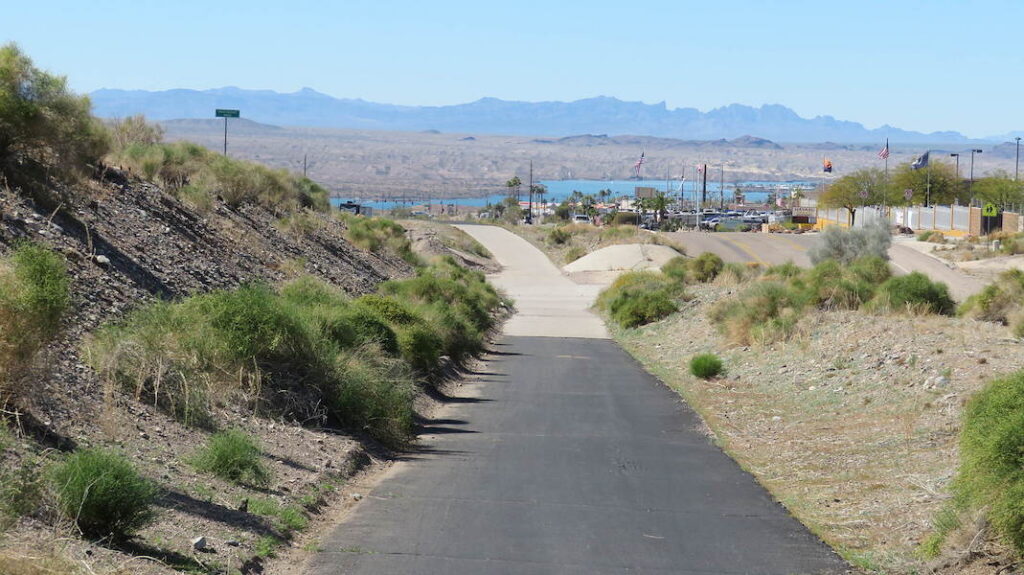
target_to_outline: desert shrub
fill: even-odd
[[[400,356],[415,370],[422,374],[430,374],[436,369],[444,347],[444,342],[438,334],[432,327],[422,324],[413,324],[397,330],[397,339]]]
[[[275,222],[275,227],[282,232],[300,240],[311,236],[324,227],[324,222],[310,212],[305,210],[296,210],[289,213]]]
[[[677,282],[681,283],[685,283],[688,273],[688,259],[681,256],[673,258],[664,264],[661,269],[663,274]]]
[[[697,257],[688,261],[689,273],[689,277],[694,281],[704,283],[712,281],[722,270],[724,266],[723,260],[717,255],[710,252],[705,252]]]
[[[994,380],[972,398],[965,408],[960,439],[961,462],[959,472],[953,484],[953,492],[963,504],[978,509],[987,509],[988,519],[998,532],[1020,552],[1024,553],[1024,494],[1024,372],[1017,372],[1008,376]]]
[[[63,258],[50,250],[34,244],[26,243],[16,248],[8,257],[0,258],[0,403],[20,394],[22,390],[17,389],[17,380],[39,349],[56,333],[60,326],[60,320],[69,303],[69,280]]]
[[[703,379],[710,379],[717,376],[723,372],[724,367],[721,359],[714,354],[710,353],[696,355],[692,357],[689,363],[690,372],[696,377]]]
[[[866,256],[854,260],[847,268],[848,273],[857,279],[873,285],[880,285],[891,277],[891,270],[886,259],[876,256]]]
[[[358,306],[351,306],[331,316],[324,325],[325,333],[344,348],[356,348],[371,344],[378,345],[386,354],[398,354],[399,349],[397,335],[390,325],[371,310]]]
[[[655,291],[638,293],[623,299],[617,304],[613,306],[612,319],[621,326],[627,328],[633,328],[659,320],[679,310],[667,291]]]
[[[868,303],[868,308],[873,311],[906,311],[950,315],[955,311],[955,303],[949,295],[947,286],[943,283],[931,281],[927,276],[917,271],[907,275],[890,278],[878,288],[875,297]]]
[[[806,295],[799,290],[775,281],[762,281],[754,284],[736,297],[721,301],[711,309],[710,318],[729,342],[740,345],[764,344],[787,339],[792,335],[806,302]]]
[[[824,260],[807,271],[802,281],[792,280],[793,285],[802,285],[807,292],[808,302],[822,309],[857,309],[873,297],[876,284],[871,284],[852,271],[852,266],[842,266],[834,260]],[[870,264],[864,264],[862,271],[869,274],[872,269]]]
[[[52,482],[57,495],[59,507],[64,516],[73,521],[84,534],[91,537],[108,537],[122,538],[132,534],[150,521],[153,515],[152,506],[157,494],[157,489],[151,482],[140,476],[129,461],[124,457],[113,452],[100,449],[88,449],[73,453],[63,462],[56,465],[52,472]]]
[[[920,242],[931,242],[944,243],[945,237],[941,232],[934,230],[925,230],[918,234],[916,239]]]
[[[416,392],[413,376],[408,364],[380,353],[372,348],[366,347],[340,353],[334,360],[335,376],[325,388],[325,401],[329,410],[341,425],[353,429],[360,429],[387,443],[396,444],[406,441],[411,437],[414,411],[412,407]]]
[[[714,282],[719,285],[735,285],[743,283],[757,277],[761,272],[760,266],[756,263],[745,264],[735,262],[725,263],[722,269],[716,277]]]
[[[564,259],[565,263],[570,263],[579,259],[583,257],[588,253],[586,249],[581,246],[575,245],[566,250],[564,254]]]
[[[799,276],[803,273],[803,269],[796,265],[792,261],[788,261],[785,263],[769,267],[765,270],[763,275],[765,279],[786,280]]]
[[[572,235],[565,227],[556,227],[549,231],[545,239],[546,243],[550,245],[563,245],[571,241]]]
[[[599,233],[599,239],[601,243],[613,243],[638,236],[638,230],[635,226],[625,225],[612,225],[603,227]]]
[[[357,428],[389,443],[400,443],[410,435],[415,371],[427,376],[437,371],[442,353],[459,362],[483,350],[484,336],[494,325],[496,312],[508,303],[488,284],[482,273],[461,268],[449,258],[442,258],[413,278],[388,282],[379,286],[379,294],[352,299],[320,280],[306,277],[287,282],[277,291],[262,283],[192,297],[177,303],[160,302],[138,309],[121,322],[100,328],[87,344],[86,358],[105,378],[154,403],[189,425],[213,426],[213,402],[234,402],[251,406],[257,413],[269,413],[305,421],[326,421]]]
[[[1006,325],[1019,316],[1024,303],[1024,271],[1017,269],[1011,269],[1001,273],[995,281],[985,287],[978,293],[969,297],[957,310],[960,315],[986,321],[998,322]]]
[[[446,233],[440,236],[443,243],[450,248],[476,255],[477,256],[490,259],[494,256],[484,246],[463,230],[453,227],[446,227]]]
[[[133,145],[153,145],[161,143],[163,139],[164,130],[160,125],[147,122],[144,115],[139,114],[120,119],[115,119],[109,122],[111,142],[111,150],[115,153],[122,151]]]
[[[17,187],[29,188],[45,193],[53,187],[43,185],[49,176],[73,177],[79,174],[98,161],[108,149],[109,137],[106,129],[92,116],[88,97],[75,94],[68,89],[66,79],[40,70],[13,42],[0,46],[0,175]]]
[[[870,224],[860,228],[842,229],[836,226],[829,227],[822,233],[820,242],[809,251],[809,256],[813,264],[817,264],[828,259],[834,260],[844,265],[848,264],[859,258],[872,256],[887,260],[888,256],[887,252],[891,243],[891,236],[885,224]]]
[[[370,361],[364,370],[381,370],[369,387],[361,377],[354,382],[347,381],[353,354],[367,348],[366,357],[399,353],[396,333],[370,309],[349,303],[333,289],[307,278],[285,285],[281,295],[261,284],[189,298],[179,303],[154,303],[132,313],[122,322],[101,328],[87,345],[87,359],[104,377],[151,401],[188,425],[214,426],[211,406],[214,401],[233,401],[248,405],[258,412],[277,414],[307,421],[328,420],[356,425],[382,440],[400,442],[401,438],[391,421],[408,419],[401,411],[413,411],[406,388],[412,384],[390,364]],[[386,419],[379,416],[380,409],[390,415]],[[353,406],[362,412],[343,412]],[[327,398],[346,397],[344,403]]]
[[[264,487],[270,483],[271,473],[261,461],[262,453],[256,441],[241,430],[233,429],[213,434],[203,448],[198,451],[192,459],[193,465],[199,470],[235,483]]]
[[[406,235],[406,230],[400,225],[391,220],[380,218],[368,218],[360,216],[346,216],[342,217],[347,227],[346,238],[355,245],[363,249],[376,253],[385,252],[401,258],[412,265],[421,265],[420,260],[414,252],[410,241]]]
[[[403,326],[420,325],[424,323],[424,318],[406,305],[393,298],[375,294],[368,294],[355,300],[355,304],[365,307],[371,310],[388,323],[397,326]]]
[[[617,212],[612,219],[611,224],[614,226],[635,226],[639,225],[640,218],[639,214],[632,212]]]
[[[5,530],[20,517],[34,514],[38,511],[44,502],[46,488],[45,478],[41,472],[41,462],[44,456],[23,456],[22,460],[14,465],[8,465],[0,471],[0,530]]]
[[[596,304],[598,308],[607,312],[614,321],[623,327],[631,328],[646,324],[663,318],[679,310],[673,299],[682,295],[681,285],[662,274],[646,271],[624,273],[615,282],[600,294]]]

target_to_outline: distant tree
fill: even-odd
[[[598,192],[598,197],[601,203],[605,203],[609,197],[611,197],[613,193],[610,189],[603,189]]]
[[[1001,207],[1016,204],[1024,204],[1024,189],[1019,182],[1014,181],[1012,175],[1000,170],[984,178],[975,181],[973,185],[973,194],[983,203],[991,203]]]
[[[91,105],[88,97],[76,95],[68,89],[65,78],[52,75],[36,68],[31,60],[12,42],[0,47],[0,174],[17,185],[27,185],[38,182],[40,177],[48,173],[67,176],[82,172],[88,165],[97,163],[107,150],[109,143],[107,131],[91,114]]]
[[[670,202],[668,197],[663,193],[658,192],[652,197],[647,199],[646,203],[646,207],[655,213],[657,221],[660,222],[666,218],[667,214],[667,209]]]
[[[548,191],[546,186],[542,184],[534,184],[532,188],[532,193],[537,197],[537,201],[541,203],[543,202],[543,197],[546,195]]]
[[[565,221],[569,220],[572,212],[572,209],[568,202],[569,201],[564,201],[555,208],[554,213],[555,217],[560,220]]]
[[[511,196],[509,196],[502,201],[503,208],[501,216],[507,222],[515,224],[520,222],[524,215],[524,210],[519,205],[518,198]]]
[[[570,201],[573,206],[579,206],[582,202],[583,197],[583,193],[577,190],[573,190],[570,196]]]
[[[857,209],[862,206],[880,204],[887,198],[887,186],[884,173],[881,169],[873,168],[866,168],[854,172],[840,178],[830,185],[823,193],[819,201],[823,207],[844,208],[849,212],[851,225],[854,223]]]
[[[914,170],[909,163],[899,165],[890,176],[891,183],[890,205],[923,204],[927,201],[933,204],[952,204],[957,196],[957,182],[954,167],[943,163],[933,162],[929,167]],[[914,190],[911,200],[907,201],[903,192],[908,189]]]
[[[507,181],[505,185],[509,190],[509,196],[515,196],[517,201],[522,183],[518,176],[512,176],[514,177]]]

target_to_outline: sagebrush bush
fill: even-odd
[[[87,345],[86,359],[106,378],[155,403],[189,425],[214,426],[212,406],[215,402],[237,402],[257,411],[308,421],[328,421],[364,430],[383,441],[397,444],[408,438],[412,429],[413,371],[427,377],[437,372],[442,354],[459,363],[483,351],[485,334],[495,325],[497,311],[508,303],[487,283],[482,273],[465,270],[448,258],[420,270],[416,277],[381,284],[378,294],[353,300],[321,281],[306,276],[284,284],[278,291],[262,283],[196,296],[177,303],[154,303],[131,313],[124,321],[98,329]]]
[[[572,235],[565,227],[556,227],[549,231],[546,237],[546,242],[550,245],[563,245],[571,241]]]
[[[969,297],[958,309],[958,314],[964,316],[986,321],[992,321],[1007,325],[1018,317],[1024,307],[1024,271],[1017,269],[1012,269],[1002,272],[992,283],[987,285],[978,293]]]
[[[710,252],[705,252],[694,258],[688,261],[689,278],[697,282],[703,283],[713,281],[724,267],[724,262],[719,256]]]
[[[850,310],[859,309],[861,305],[873,297],[876,284],[872,284],[853,272],[853,266],[842,266],[834,260],[826,260],[819,263],[806,272],[802,281],[793,281],[797,285],[803,285],[810,303],[822,309],[846,309]],[[870,265],[863,270],[870,271]]]
[[[570,263],[575,261],[583,257],[588,254],[586,248],[578,245],[574,245],[567,249],[564,255],[564,259],[565,263]]]
[[[681,284],[663,274],[647,271],[623,273],[606,289],[599,294],[596,306],[609,314],[613,321],[626,328],[637,327],[663,318],[679,310],[674,300],[682,295],[682,288]]]
[[[108,537],[123,538],[131,535],[150,521],[153,516],[152,506],[158,493],[157,488],[148,480],[139,475],[130,462],[124,457],[113,452],[100,449],[87,449],[73,453],[63,462],[56,465],[52,472],[51,480],[57,496],[59,507],[64,516],[73,521],[84,534],[90,537]]]
[[[621,326],[627,328],[635,328],[661,319],[678,311],[678,307],[667,291],[660,290],[653,292],[640,292],[624,298],[613,307],[611,314],[612,319]]]
[[[952,315],[955,309],[955,303],[950,296],[947,287],[944,283],[931,281],[927,276],[917,271],[907,275],[890,278],[879,287],[874,297],[868,304],[868,309],[875,311],[927,313],[946,315]]]
[[[36,353],[59,330],[61,318],[69,303],[69,280],[64,259],[50,250],[35,244],[25,243],[16,248],[8,257],[0,258],[0,404],[23,393],[17,381]]]
[[[688,264],[688,259],[681,256],[677,256],[665,263],[661,268],[662,273],[680,283],[685,283],[687,278],[689,265]]]
[[[210,437],[206,445],[194,455],[191,462],[199,470],[232,482],[260,487],[268,486],[272,475],[262,461],[262,453],[256,440],[240,430],[233,429],[216,433]]]
[[[699,354],[691,358],[689,364],[690,372],[696,377],[703,379],[710,379],[719,375],[724,371],[724,365],[720,358],[714,354],[709,353]]]
[[[754,284],[736,297],[718,302],[710,311],[710,318],[729,342],[740,345],[765,344],[789,338],[792,334],[806,303],[806,296],[802,291],[775,281],[763,281]]]
[[[999,534],[1015,547],[1019,553],[1024,553],[1024,479],[1024,372],[1020,372],[992,381],[972,398],[965,408],[960,436],[960,449],[961,461],[958,475],[953,483],[953,491],[961,503],[976,509],[986,509],[988,518]]]
[[[764,272],[763,276],[767,279],[771,279],[784,281],[798,276],[803,273],[803,269],[796,265],[791,261],[787,261],[786,263],[768,267]]]
[[[880,223],[872,223],[863,227],[844,229],[835,226],[831,226],[825,229],[818,244],[811,248],[808,253],[812,263],[817,264],[823,261],[831,259],[845,265],[850,263],[857,259],[867,257],[875,257],[888,260],[888,250],[891,244],[891,235],[887,227]]]
[[[745,264],[741,263],[731,262],[725,264],[713,281],[718,285],[737,285],[752,280],[762,273],[761,267],[756,263]]]
[[[413,265],[421,265],[421,261],[412,249],[412,245],[403,227],[391,220],[374,217],[370,218],[342,213],[338,215],[347,226],[346,239],[356,246],[371,252],[386,252],[398,257]]]

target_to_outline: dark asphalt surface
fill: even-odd
[[[617,573],[760,574],[844,573],[848,566],[791,516],[699,430],[699,417],[610,340],[565,338],[505,337],[481,370],[435,420],[426,423],[422,452],[399,464],[323,542],[308,571],[314,574],[594,574]]]

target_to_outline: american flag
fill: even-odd
[[[645,152],[642,152],[640,157],[638,161],[634,165],[634,171],[639,179],[641,172],[641,167],[645,161]]]
[[[881,159],[886,159],[890,156],[889,148],[888,139],[887,139],[884,147],[878,153],[878,157]]]

